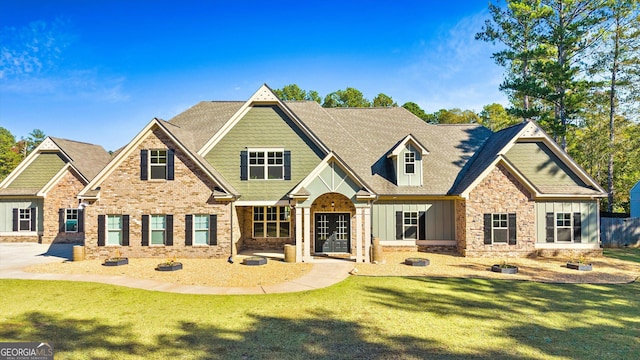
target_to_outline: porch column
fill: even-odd
[[[363,215],[362,208],[356,207],[356,259],[356,263],[364,262],[363,255],[363,231],[362,227],[363,223],[363,218],[362,220]]]
[[[371,243],[371,204],[363,209],[364,211],[364,239],[365,247],[364,262],[369,263],[371,259],[371,253],[370,249]]]
[[[311,239],[311,213],[310,208],[305,208],[303,216],[304,218],[304,238],[303,236],[304,250],[303,261],[307,262],[311,261],[311,248],[312,244]]]
[[[303,209],[305,208],[300,207],[296,207],[295,212],[295,235],[296,253],[295,262],[298,263],[303,261],[302,255],[303,243],[303,236],[302,238],[303,230]]]

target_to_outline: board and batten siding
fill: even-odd
[[[13,231],[13,209],[16,208],[20,209],[37,208],[37,220],[38,232],[42,231],[43,217],[43,199],[37,198],[39,199],[9,200],[0,200],[0,233],[7,233]]]
[[[235,125],[213,148],[205,157],[207,161],[213,165],[242,196],[242,201],[259,201],[278,200],[286,197],[291,190],[320,163],[323,157],[321,150],[276,106],[257,106],[250,109]],[[240,180],[240,153],[248,148],[280,148],[291,152],[291,180]]]
[[[598,226],[598,208],[597,201],[572,201],[560,202],[542,201],[536,203],[536,223],[537,243],[546,243],[546,213],[556,213],[560,212],[569,213],[581,213],[581,243],[599,243],[598,235],[599,231]]]
[[[10,189],[34,189],[39,190],[45,185],[62,169],[65,164],[65,162],[58,153],[41,153],[28,166],[6,187]]]
[[[455,240],[455,208],[454,201],[442,200],[436,201],[416,201],[394,202],[377,203],[373,205],[372,212],[372,235],[379,238],[382,241],[396,241],[396,211],[413,211],[417,212],[426,211],[426,240]]]

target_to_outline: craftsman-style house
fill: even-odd
[[[600,186],[533,122],[525,122],[495,133],[479,125],[429,125],[403,108],[323,108],[313,101],[281,101],[265,84],[249,100],[240,102],[202,102],[167,121],[154,119],[75,194],[83,210],[84,243],[88,257],[108,257],[117,251],[131,257],[227,257],[242,249],[282,249],[285,244],[296,244],[296,261],[305,261],[318,254],[331,254],[369,262],[372,238],[378,238],[384,247],[407,248],[451,247],[466,256],[527,256],[540,253],[599,252],[598,199],[606,195]],[[0,201],[4,201],[4,187],[0,187]],[[6,228],[0,235],[15,234]]]

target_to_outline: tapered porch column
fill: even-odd
[[[304,212],[303,216],[304,218],[304,231],[303,242],[304,244],[303,261],[308,262],[312,260],[311,255],[311,248],[312,244],[311,239],[311,208],[304,208]]]
[[[356,263],[360,263],[364,261],[363,254],[363,227],[362,229],[363,221],[363,213],[362,208],[357,207],[356,210]]]

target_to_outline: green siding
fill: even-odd
[[[241,195],[241,201],[278,200],[286,197],[291,190],[320,163],[323,155],[320,149],[307,137],[301,131],[277,106],[261,106],[250,109],[247,113],[215,146],[205,157],[235,188]],[[291,151],[291,180],[240,180],[240,152],[249,148],[270,148],[271,146]]]
[[[538,142],[532,143],[517,143],[507,152],[506,157],[525,177],[535,185],[571,185],[586,186],[544,143]]]
[[[43,199],[12,199],[10,200],[0,200],[0,233],[5,232],[12,232],[13,228],[13,208],[23,209],[32,208],[37,208],[37,213],[38,219],[37,223],[38,231],[42,232],[43,216]]]
[[[24,189],[29,188],[40,189],[50,181],[62,168],[66,163],[58,153],[40,153],[33,161],[30,165],[19,174],[17,178],[12,181],[6,188],[19,189]]]
[[[356,206],[364,205],[357,202],[356,195],[360,189],[356,182],[348,176],[346,172],[339,166],[333,162],[328,166],[322,170],[318,176],[310,182],[306,189],[310,192],[311,196],[301,204],[304,206],[311,206],[314,201],[320,196],[326,193],[333,192],[339,193],[352,200]]]
[[[379,238],[382,241],[388,241],[395,240],[395,215],[396,211],[426,211],[426,240],[455,240],[455,220],[454,201],[439,200],[437,201],[411,201],[399,202],[375,203],[372,210],[372,235]]]
[[[564,212],[572,213],[581,212],[582,243],[598,243],[598,210],[597,201],[577,201],[557,202],[545,201],[536,203],[536,221],[537,243],[546,243],[546,220],[545,216],[547,212],[551,213]]]

